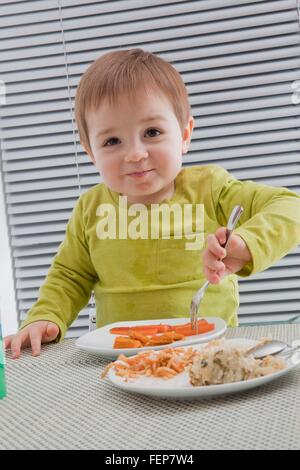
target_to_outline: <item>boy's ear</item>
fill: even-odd
[[[188,152],[189,147],[193,130],[194,126],[194,119],[191,115],[188,122],[188,123],[185,129],[184,130],[183,134],[182,153],[185,154]]]

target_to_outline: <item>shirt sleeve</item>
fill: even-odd
[[[38,299],[28,312],[27,318],[21,325],[21,329],[33,322],[41,320],[47,320],[56,323],[60,329],[60,333],[56,341],[62,340],[68,328],[75,319],[80,311],[88,302],[94,285],[98,278],[97,274],[93,266],[90,255],[87,241],[85,235],[82,205],[82,200],[80,197],[74,208],[66,229],[65,237],[59,248],[50,268],[43,284],[40,288]]]
[[[234,232],[244,240],[252,256],[252,261],[248,262],[236,275],[246,277],[266,269],[300,244],[300,195],[284,187],[274,187],[256,183],[250,180],[240,181],[235,178],[223,168],[217,167],[213,175],[212,190],[212,197],[216,213],[216,217],[221,227],[226,225],[231,212],[235,205],[241,205],[244,211]]]

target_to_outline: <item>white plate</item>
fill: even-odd
[[[141,351],[149,349],[154,350],[158,350],[176,346],[177,347],[206,342],[221,336],[226,330],[226,324],[224,320],[218,317],[203,317],[209,322],[215,324],[215,329],[207,333],[200,334],[193,336],[187,337],[186,340],[178,341],[165,345],[140,348],[113,349],[114,338],[119,335],[114,335],[109,332],[111,328],[123,326],[154,325],[162,323],[166,323],[170,325],[176,325],[188,323],[191,320],[188,318],[179,318],[133,321],[119,322],[107,325],[101,328],[99,328],[78,338],[75,344],[78,348],[110,358],[115,359],[121,354],[128,356],[131,356]]]
[[[274,380],[287,373],[299,364],[299,355],[296,359],[292,357],[288,359],[286,368],[273,373],[266,376],[244,381],[236,382],[225,384],[205,386],[194,386],[189,383],[189,377],[187,372],[182,372],[173,378],[166,380],[154,377],[142,377],[131,380],[127,382],[121,377],[116,375],[113,367],[108,372],[107,377],[114,385],[128,392],[132,392],[147,395],[154,397],[174,399],[198,399],[239,392],[262,385]],[[227,342],[236,345],[249,347],[257,343],[257,341],[240,338],[228,339]],[[202,348],[203,344],[199,345],[193,347],[198,350]]]

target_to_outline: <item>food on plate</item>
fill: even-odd
[[[109,330],[111,334],[128,335],[129,332],[133,330],[134,331],[139,332],[143,334],[147,334],[151,335],[152,334],[163,333],[167,331],[171,331],[172,327],[168,325],[160,324],[158,325],[141,325],[129,327],[116,327],[112,328]]]
[[[115,338],[114,344],[114,348],[118,349],[135,348],[139,348],[143,346],[141,342],[139,340],[124,336],[119,336]]]
[[[197,330],[192,328],[191,324],[190,322],[183,325],[177,325],[174,327],[174,331],[178,333],[182,334],[185,336],[192,336],[197,334]],[[206,322],[208,321],[199,320],[198,323],[198,334],[201,334],[206,333],[215,329],[215,324],[211,323]]]
[[[121,377],[126,381],[144,376],[149,377],[154,377],[167,380],[183,372],[187,374],[187,382],[194,386],[204,386],[222,384],[252,379],[264,376],[285,368],[287,364],[282,358],[273,356],[267,356],[262,359],[255,359],[253,355],[249,352],[254,348],[250,348],[234,345],[223,338],[217,340],[213,340],[208,343],[199,350],[192,347],[186,348],[169,348],[157,351],[151,350],[143,351],[132,357],[127,357],[122,354],[118,356],[118,360],[108,364],[103,373],[101,379],[105,377],[110,369],[113,368],[116,375]]]
[[[253,379],[273,373],[286,367],[285,361],[281,358],[273,356],[267,356],[262,359],[255,359],[253,355],[249,353],[249,349],[245,347],[240,347],[227,343],[225,339],[214,340],[209,343],[194,355],[193,362],[189,365],[188,370],[191,384],[195,386],[200,386],[222,384]]]
[[[142,325],[130,327],[116,327],[109,330],[111,334],[123,335],[125,336],[117,336],[114,341],[113,347],[114,349],[127,348],[136,348],[150,346],[155,346],[169,344],[179,340],[184,340],[186,336],[191,336],[196,334],[196,329],[193,331],[190,322],[182,325],[175,325],[173,326],[165,324],[151,325]],[[198,320],[198,334],[206,333],[215,329],[215,324],[207,322],[204,318],[203,319]],[[134,339],[136,342],[132,343]]]
[[[148,350],[139,353],[133,357],[129,358],[121,354],[118,358],[118,360],[109,364],[105,369],[101,377],[104,378],[107,374],[110,368],[114,367],[116,375],[117,375],[123,378],[127,381],[142,376],[152,376],[164,379],[168,379],[184,371],[185,367],[191,363],[196,351],[191,348],[170,348],[158,351]]]
[[[127,348],[135,348],[153,346],[157,346],[162,345],[169,344],[175,341],[182,340],[185,338],[183,335],[173,331],[167,332],[163,334],[153,335],[147,336],[141,333],[133,331],[129,331],[129,336],[117,336],[114,341],[113,347],[114,349]]]
[[[191,323],[189,322],[182,325],[169,325],[160,323],[156,325],[145,325],[117,327],[112,328],[109,330],[111,334],[124,335],[128,335],[130,331],[138,332],[145,335],[149,335],[161,333],[165,333],[171,331],[176,331],[181,333],[181,329],[188,333],[186,336],[196,335],[196,328],[194,331],[191,327]],[[207,332],[215,329],[215,324],[207,322],[207,320],[203,319],[198,319],[198,334]]]
[[[175,331],[170,331],[160,335],[154,335],[150,336],[149,341],[144,345],[147,346],[152,346],[168,344],[177,341],[185,339],[185,336]]]

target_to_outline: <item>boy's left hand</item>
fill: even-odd
[[[210,283],[217,284],[227,275],[240,271],[252,258],[247,246],[243,239],[239,236],[232,233],[225,251],[221,245],[225,244],[226,238],[226,227],[219,227],[215,233],[207,236],[206,243],[206,248],[204,251],[202,256],[203,260],[203,270],[204,274]]]

